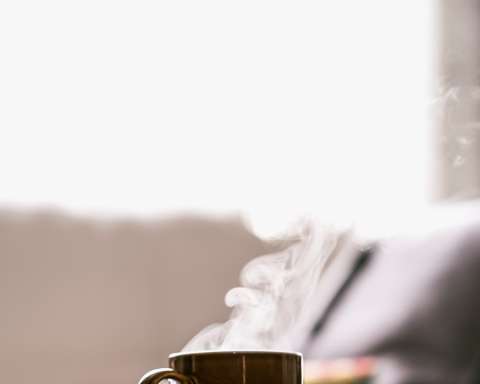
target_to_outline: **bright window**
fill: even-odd
[[[432,53],[430,37],[432,13],[430,2],[416,1],[202,1],[11,1],[0,3],[0,202],[4,205],[24,206],[48,204],[83,213],[153,214],[189,210],[212,212],[240,211],[250,216],[256,225],[267,230],[279,227],[301,212],[343,214],[375,208],[395,207],[397,201],[419,203],[425,199],[428,178],[427,171],[428,104]]]

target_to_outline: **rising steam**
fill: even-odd
[[[293,244],[284,251],[259,257],[250,262],[243,268],[240,278],[241,286],[231,289],[225,296],[226,306],[233,308],[229,320],[223,324],[214,324],[204,329],[185,346],[183,351],[251,349],[291,349],[290,337],[295,328],[299,319],[337,243],[339,232],[331,227],[310,224],[303,224],[295,232],[297,237]]]

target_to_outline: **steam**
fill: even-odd
[[[314,225],[313,223],[300,224],[294,232],[294,243],[283,251],[259,257],[248,263],[243,269],[240,276],[241,286],[231,289],[225,296],[225,304],[233,309],[229,320],[223,324],[214,324],[204,329],[185,346],[183,351],[249,349],[291,349],[290,337],[295,330],[322,273],[335,248],[339,235],[339,231],[331,227]]]

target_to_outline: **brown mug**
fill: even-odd
[[[177,353],[169,355],[169,368],[156,369],[149,372],[140,379],[139,384],[156,384],[165,379],[172,379],[182,384],[265,384],[269,383],[280,384],[302,384],[302,355],[298,353],[269,351],[240,351],[216,351]]]

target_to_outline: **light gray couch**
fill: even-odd
[[[227,319],[228,311],[223,302],[225,291],[238,284],[239,270],[249,259],[274,250],[250,233],[237,216],[218,219],[188,216],[154,220],[99,220],[73,217],[56,212],[5,212],[0,213],[0,383],[33,384],[134,384],[145,371],[166,364],[168,353],[179,351],[188,340],[206,325]]]
[[[277,250],[278,246],[261,241],[250,233],[239,218],[210,219],[199,217],[183,217],[161,220],[98,220],[72,217],[57,213],[24,213],[3,211],[0,216],[0,381],[5,383],[72,384],[82,383],[105,384],[135,383],[146,370],[165,365],[168,353],[178,351],[199,330],[212,322],[225,320],[228,312],[222,301],[228,289],[238,284],[238,274],[244,264],[254,257]],[[331,311],[328,320],[315,336],[298,335],[298,347],[309,358],[317,359],[369,355],[380,356],[378,384],[449,383],[472,383],[476,374],[480,336],[480,224],[471,223],[418,234],[414,236],[395,236],[378,242],[378,247],[371,260],[348,288]],[[328,289],[319,290],[318,305],[311,320],[312,327],[333,295],[359,253],[351,244],[334,259],[322,278]]]

